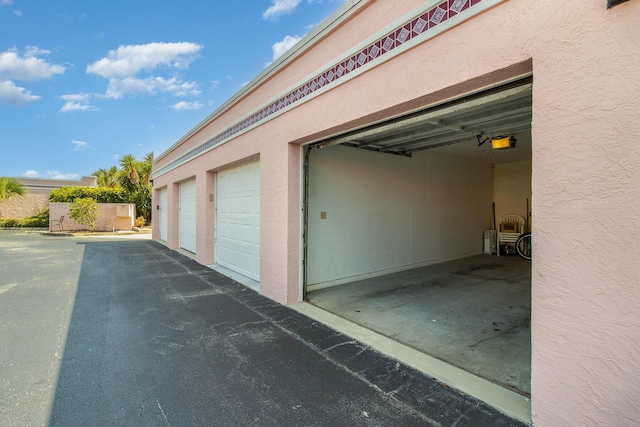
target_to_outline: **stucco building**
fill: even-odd
[[[0,202],[0,217],[9,218],[22,218],[35,215],[44,210],[49,206],[49,196],[52,190],[63,187],[73,187],[80,186],[97,187],[97,178],[92,176],[84,176],[79,180],[69,180],[42,178],[17,177],[13,179],[24,186],[25,194],[21,196],[14,196]]]
[[[153,238],[189,253],[201,264],[220,266],[253,280],[261,294],[289,305],[304,300],[310,291],[483,253],[483,231],[496,228],[495,220],[509,214],[519,214],[532,231],[534,255],[530,267],[530,390],[519,390],[513,399],[535,425],[637,425],[640,419],[640,314],[639,222],[640,194],[640,0],[631,0],[608,8],[607,0],[564,1],[486,0],[351,0],[213,113],[155,159],[153,171]],[[491,139],[514,136],[515,148],[492,150]],[[511,406],[486,400],[512,414]]]

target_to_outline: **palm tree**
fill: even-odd
[[[138,212],[149,222],[151,214],[151,173],[152,169],[153,153],[148,153],[142,161],[137,161],[132,154],[126,154],[120,160],[120,169],[118,175],[118,181],[128,194],[130,199],[136,204]]]
[[[4,177],[0,177],[0,201],[7,199],[14,195],[24,195],[25,191],[24,186],[11,178]]]
[[[139,170],[142,183],[143,181],[146,185],[151,183],[151,179],[153,159],[153,151],[144,156],[143,160],[139,162],[140,169]]]
[[[92,174],[97,177],[97,183],[98,187],[102,187],[115,188],[119,186],[118,177],[118,168],[115,166],[110,167],[112,168],[106,169],[101,168]]]
[[[140,182],[139,169],[138,162],[132,154],[126,154],[119,160],[120,166],[119,182],[127,191],[132,192],[136,191],[139,187]]]

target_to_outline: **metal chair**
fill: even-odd
[[[59,231],[63,231],[63,224],[64,216],[65,215],[61,216],[59,220],[50,220],[50,231],[53,231],[53,225],[56,224],[58,225]]]
[[[499,225],[498,236],[498,254],[500,254],[501,245],[507,243],[511,243],[515,245],[519,236],[524,232],[525,221],[524,217],[517,215],[508,215],[501,218]]]

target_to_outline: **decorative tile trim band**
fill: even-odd
[[[411,40],[441,25],[448,20],[470,8],[486,0],[445,0],[425,12],[393,30],[315,77],[231,127],[161,168],[152,175],[157,177],[203,152],[213,148],[229,138],[262,121],[283,109],[296,103],[323,88],[334,83],[362,67],[380,58]]]

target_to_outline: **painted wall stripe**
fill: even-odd
[[[211,149],[248,128],[262,121],[283,109],[296,104],[321,89],[334,85],[340,80],[366,65],[381,60],[384,56],[417,37],[428,33],[455,16],[464,12],[483,2],[491,4],[491,0],[445,0],[396,28],[367,46],[350,55],[261,109],[230,127],[161,168],[153,174],[154,178],[163,174],[196,156]]]

